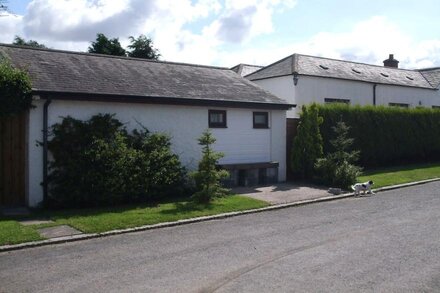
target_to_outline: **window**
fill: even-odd
[[[227,127],[226,122],[226,111],[224,110],[209,110],[209,128],[225,128]]]
[[[268,117],[268,112],[253,112],[253,128],[269,128]]]
[[[349,99],[345,99],[329,98],[325,98],[324,101],[326,103],[339,103],[350,104],[350,100]]]
[[[401,103],[389,103],[389,106],[396,107],[409,108],[409,104]]]

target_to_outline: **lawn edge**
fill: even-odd
[[[330,201],[347,198],[354,196],[353,192],[338,195],[334,195],[308,200],[303,200],[291,203],[279,204],[266,207],[248,210],[224,213],[215,215],[198,217],[170,222],[166,222],[150,225],[146,225],[132,228],[112,230],[107,232],[84,234],[61,237],[39,241],[29,242],[18,244],[0,246],[0,253],[5,252],[22,249],[77,241],[97,238],[123,234],[177,226],[201,222],[221,219],[243,215],[275,210],[283,209],[291,207],[306,205],[314,203]],[[413,186],[424,184],[437,181],[440,181],[440,177],[431,179],[407,183],[394,185],[373,189],[375,193]]]

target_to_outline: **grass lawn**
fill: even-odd
[[[358,177],[358,182],[365,182],[369,180],[374,180],[374,188],[378,188],[391,185],[400,184],[429,179],[436,178],[440,177],[440,163],[435,163],[433,164],[413,165],[396,167],[390,168],[386,168],[371,170],[366,170],[362,176]]]
[[[253,209],[270,205],[266,202],[235,195],[214,200],[211,204],[205,205],[200,205],[189,202],[166,203],[153,207],[144,206],[111,208],[105,209],[91,209],[54,212],[49,216],[57,224],[66,224],[71,226],[86,233],[96,233],[108,231],[116,229],[121,229],[173,221],[228,212]]]
[[[130,206],[111,208],[84,209],[80,210],[47,211],[37,212],[30,217],[45,218],[53,220],[55,223],[35,225],[25,227],[13,220],[0,220],[0,245],[19,243],[43,239],[38,234],[36,230],[40,228],[65,224],[73,227],[86,233],[96,233],[119,229],[129,228],[166,222],[177,221],[177,220],[217,214],[265,207],[269,205],[267,202],[236,195],[216,199],[212,203],[205,205],[195,204],[191,202],[183,201],[172,203],[165,203],[152,207],[144,205]]]
[[[30,227],[24,226],[13,220],[0,219],[0,245],[16,244],[26,242],[41,240],[43,239],[36,230]]]

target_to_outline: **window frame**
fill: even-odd
[[[390,107],[394,107],[406,109],[410,108],[410,104],[406,103],[389,103],[388,106]]]
[[[342,104],[350,105],[351,103],[350,99],[334,98],[324,98],[324,103],[327,104],[337,103]]]
[[[208,110],[208,124],[209,128],[227,128],[227,111],[225,110]],[[211,114],[219,114],[223,115],[223,122],[211,122]]]
[[[256,129],[269,129],[269,112],[259,111],[255,111],[257,112],[253,112],[253,128]],[[264,124],[258,123],[257,124],[255,119],[257,115],[264,115],[265,117],[265,122]]]

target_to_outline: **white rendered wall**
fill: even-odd
[[[389,105],[389,103],[402,103],[409,104],[410,107],[415,107],[420,106],[425,107],[440,106],[440,91],[438,90],[415,88],[397,86],[385,85],[378,85],[376,89],[377,105]]]
[[[275,161],[279,161],[279,180],[284,182],[286,169],[285,164],[285,129],[286,111],[280,110],[269,110],[270,129],[253,129],[252,118],[252,112],[261,110],[211,107],[198,107],[162,105],[66,101],[53,101],[50,105],[48,111],[49,115],[48,124],[52,125],[61,121],[63,116],[71,116],[77,119],[86,120],[97,113],[116,113],[115,117],[125,124],[128,130],[139,128],[137,121],[153,132],[165,132],[171,136],[172,146],[173,151],[178,154],[183,165],[190,169],[195,169],[201,156],[201,150],[197,140],[204,130],[208,129],[208,109],[219,109],[227,111],[227,128],[216,128],[210,129],[217,139],[214,149],[224,152],[225,156],[219,163],[249,163]],[[35,141],[42,141],[43,109],[44,101],[35,101],[36,108],[31,110],[29,120],[29,158],[28,166],[29,174],[28,201],[29,206],[34,206],[43,200],[43,195],[41,183],[43,179],[42,171],[43,167],[43,148],[36,146]]]
[[[288,76],[276,77],[268,79],[256,80],[252,81],[264,89],[268,91],[278,97],[281,98],[291,104],[295,104],[298,102],[295,95],[296,93],[296,88],[293,82],[293,75]],[[292,116],[296,112],[295,108],[287,112],[287,118],[296,118]]]
[[[338,99],[349,99],[351,105],[373,105],[373,83],[360,82],[348,80],[307,76],[299,76],[297,86],[293,86],[293,76],[286,76],[260,80],[253,81],[275,95],[298,106],[287,112],[287,118],[299,118],[299,114],[302,106],[315,102],[318,103],[324,103],[325,98]],[[389,105],[389,103],[405,103],[410,105],[411,107],[422,106],[431,108],[434,104],[440,106],[440,91],[436,90],[408,87],[377,84],[376,89],[376,105]]]

